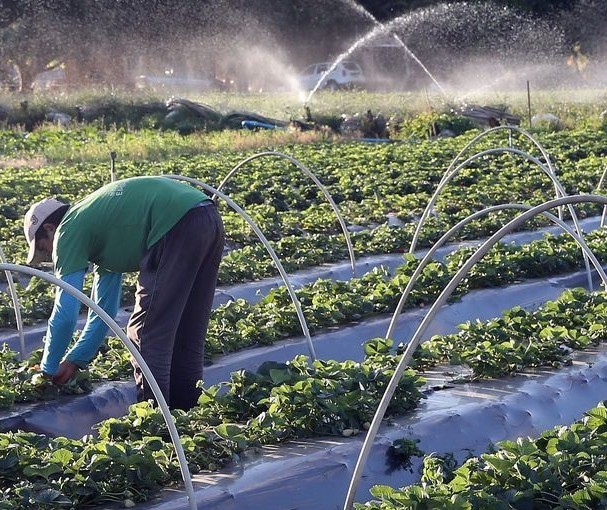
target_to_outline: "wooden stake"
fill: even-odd
[[[528,79],[527,81],[527,92],[528,112],[528,117],[529,127],[531,128],[532,115],[531,114],[531,102],[530,87],[530,83]]]

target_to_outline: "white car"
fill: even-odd
[[[172,90],[196,92],[214,90],[226,90],[227,87],[225,83],[217,79],[204,77],[178,76],[166,72],[164,75],[138,75],[135,80],[135,85],[137,89],[166,90],[170,91]]]
[[[32,90],[37,91],[62,89],[67,87],[67,77],[65,71],[60,65],[51,69],[38,73],[31,84]]]
[[[326,62],[309,65],[299,76],[299,82],[302,87],[307,90],[313,90],[320,81],[319,89],[323,89],[336,90],[342,88],[364,88],[366,81],[363,71],[359,64],[353,61],[341,61],[327,74],[325,73],[335,64],[332,62]]]

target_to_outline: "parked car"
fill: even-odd
[[[63,89],[67,87],[67,79],[65,71],[60,65],[51,69],[46,70],[37,74],[32,82],[31,87],[33,91],[54,90]]]
[[[21,90],[22,82],[21,74],[19,68],[14,63],[10,62],[0,62],[0,91],[14,92]]]
[[[321,81],[319,88],[332,90],[336,90],[342,88],[364,88],[366,83],[366,79],[361,67],[357,62],[351,61],[341,61],[324,77],[325,73],[333,66],[334,62],[326,62],[309,65],[299,76],[299,82],[302,87],[307,90],[312,90]]]
[[[227,89],[226,84],[222,81],[214,78],[202,77],[178,76],[169,73],[162,75],[141,75],[136,77],[135,84],[138,89],[150,89],[158,91],[162,90],[175,91],[185,91],[196,92],[214,90],[222,91]]]

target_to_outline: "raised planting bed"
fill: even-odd
[[[607,354],[601,349],[591,354],[583,354],[570,366],[557,370],[535,370],[504,380],[466,384],[431,392],[415,411],[404,417],[394,418],[382,426],[370,454],[355,500],[361,502],[371,500],[370,489],[379,484],[401,487],[420,481],[422,457],[412,457],[410,467],[391,469],[389,451],[396,440],[413,439],[421,451],[462,461],[470,456],[483,453],[495,442],[527,436],[536,437],[544,431],[558,425],[567,425],[580,418],[584,412],[599,403],[607,393]],[[236,467],[224,469],[219,473],[194,476],[198,507],[207,510],[286,510],[342,510],[349,484],[365,435],[349,438],[328,437],[316,440],[298,441],[282,447],[265,447],[253,453],[246,453]],[[160,500],[142,504],[141,508],[153,510],[188,510],[187,501],[181,491],[165,491]],[[440,374],[428,381],[440,385],[446,381]]]
[[[375,500],[353,506],[356,510],[371,509],[394,510],[405,508],[413,510],[429,508],[490,508],[517,509],[521,508],[594,510],[605,508],[607,491],[605,446],[607,417],[607,402],[603,401],[585,412],[579,420],[567,426],[558,426],[545,431],[536,438],[520,438],[515,441],[501,441],[493,451],[468,460],[456,470],[437,456],[428,456],[424,461],[422,482],[399,489],[385,485],[373,487],[372,492]]]
[[[461,460],[470,453],[482,453],[491,442],[527,434],[534,435],[547,427],[570,422],[578,418],[582,412],[594,405],[606,391],[607,363],[600,348],[577,356],[573,364],[557,370],[537,370],[504,380],[452,386],[442,372],[435,371],[429,375],[426,400],[421,402],[417,410],[400,417],[394,417],[383,427],[370,457],[357,500],[368,499],[367,490],[377,483],[404,485],[420,479],[417,469],[421,460],[413,458],[409,468],[404,470],[391,469],[387,455],[395,441],[407,438],[419,439],[418,447],[426,453],[435,452]],[[318,508],[318,498],[322,495],[323,509],[341,508],[347,487],[361,444],[361,438],[333,438],[294,442],[285,448],[269,447],[246,451],[241,462],[220,472],[196,477],[196,497],[201,508],[249,508],[253,509]],[[479,303],[494,301],[487,299],[486,293],[496,290],[471,292],[462,302],[444,307],[461,317],[472,310],[478,311]],[[182,492],[169,490],[159,501],[146,504],[143,508],[188,508]],[[517,305],[528,303],[534,309],[537,302],[530,301],[532,283],[501,290],[506,298],[501,304],[508,303],[508,290],[524,289],[525,300],[511,294]],[[442,367],[460,376],[466,375],[462,368]],[[542,288],[549,289],[560,283],[555,281]],[[349,436],[353,431],[343,430],[343,436]],[[477,302],[465,301],[477,295]],[[126,435],[138,434],[134,428]],[[118,421],[114,427],[122,428]],[[576,276],[583,280],[583,273]]]
[[[136,398],[133,381],[119,383],[108,383],[97,388],[95,392],[86,396],[82,403],[74,404],[74,399],[66,396],[61,401],[28,405],[21,410],[21,406],[9,411],[0,412],[0,431],[13,430],[12,423],[21,423],[20,429],[75,438],[91,433],[94,424],[107,417],[124,415],[129,405],[135,402]],[[457,331],[458,325],[467,320],[488,320],[515,306],[528,310],[534,310],[549,300],[555,299],[567,288],[584,285],[586,277],[584,271],[563,277],[532,281],[512,286],[471,291],[459,301],[443,307],[424,335],[425,339]],[[302,336],[288,339],[269,346],[246,349],[232,354],[215,358],[213,364],[204,368],[204,383],[208,386],[229,380],[231,373],[241,370],[255,371],[266,361],[286,362],[301,354],[307,355],[306,339]],[[342,361],[349,360],[360,361],[364,355],[362,346],[369,338],[384,337],[391,319],[391,315],[383,315],[355,324],[322,332],[314,336],[314,345],[318,358]],[[425,314],[425,309],[415,309],[402,314],[395,330],[394,338],[405,340],[411,338]],[[69,416],[76,411],[78,415],[77,419],[56,420],[57,413],[65,413]]]

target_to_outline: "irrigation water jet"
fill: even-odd
[[[327,77],[342,61],[350,56],[357,49],[377,37],[391,31],[393,27],[402,19],[398,18],[385,25],[380,23],[373,29],[364,36],[359,39],[344,52],[337,57],[319,79],[315,86],[308,95],[304,103],[305,105],[309,104],[313,96]],[[398,36],[394,34],[395,39],[401,43],[403,48],[419,65],[434,83],[442,94],[445,94],[441,85],[421,61],[402,41]]]
[[[432,81],[441,93],[446,97],[446,93],[441,85],[434,76],[417,56],[404,42],[399,35],[395,33],[391,33],[391,27],[383,24],[372,14],[361,5],[353,0],[345,0],[347,4],[352,6],[355,10],[362,13],[372,21],[376,26],[376,30],[380,30],[377,35],[373,30],[367,35],[373,38],[386,32],[390,33],[393,38],[404,51],[410,57],[419,65],[422,70]],[[333,71],[340,62],[354,51],[361,44],[365,41],[365,36],[356,42],[345,52],[337,58],[329,69],[322,75],[317,84],[309,95],[305,102],[307,104],[311,100],[312,96],[326,77]],[[403,17],[401,17],[389,23],[396,23]]]

